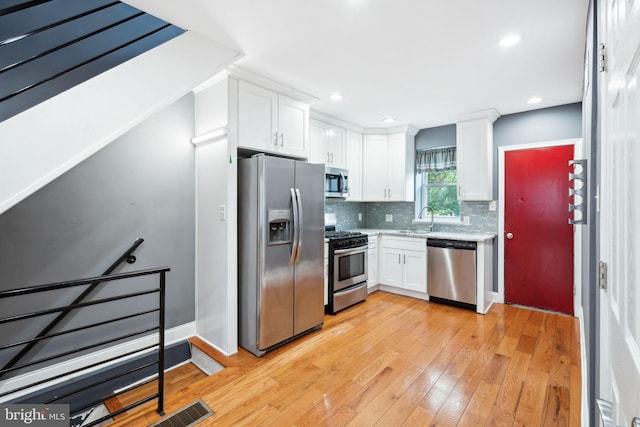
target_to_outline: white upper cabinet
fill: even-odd
[[[345,168],[345,153],[346,133],[345,129],[320,121],[312,119],[310,125],[311,129],[310,146],[310,154],[309,161],[313,163],[322,163],[327,166],[339,168]]]
[[[457,159],[458,199],[466,201],[493,201],[493,123],[499,115],[493,110],[487,110],[473,115],[467,120],[460,120],[456,122]]]
[[[262,152],[274,153],[307,159],[309,152],[309,106],[304,103],[242,80],[238,84],[238,144],[239,148],[245,148]]]
[[[388,135],[364,135],[362,164],[363,176],[363,201],[414,201],[414,168],[415,150],[414,137],[418,130],[409,127],[401,132],[395,132]]]
[[[363,201],[362,181],[363,183],[362,172],[363,138],[362,134],[347,130],[346,133],[346,159],[345,164],[348,171],[349,185],[349,195],[347,198],[348,201]]]
[[[388,188],[388,171],[389,167],[388,162],[388,144],[387,135],[364,135],[362,164],[363,172],[363,201],[383,201],[387,200]]]
[[[279,119],[279,150],[298,157],[307,158],[309,154],[309,106],[302,102],[290,98],[283,95],[278,95],[279,103],[278,115]]]

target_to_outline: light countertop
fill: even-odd
[[[357,229],[352,231],[358,231],[370,235],[386,235],[425,238],[444,239],[451,240],[470,241],[481,242],[494,239],[497,235],[488,233],[471,233],[449,232],[418,232],[411,230],[374,229]]]

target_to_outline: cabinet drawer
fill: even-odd
[[[401,237],[389,236],[381,236],[381,246],[385,248],[389,248],[407,250],[421,251],[426,253],[426,240],[422,238]]]
[[[376,249],[377,247],[378,236],[368,236],[368,245],[369,249]]]

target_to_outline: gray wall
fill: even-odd
[[[95,276],[99,275],[140,236],[146,240],[136,253],[137,261],[134,265],[124,264],[118,271],[130,271],[165,266],[172,268],[167,277],[166,327],[170,328],[194,321],[195,285],[195,193],[194,148],[190,141],[194,133],[193,95],[187,95],[169,107],[130,131],[82,163],[0,216],[0,289],[5,290],[25,286]],[[133,303],[114,303],[72,316],[68,320],[65,327],[70,328],[155,304],[154,297],[146,297],[145,301]],[[2,315],[10,314],[17,305],[23,310],[46,308],[55,301],[70,302],[79,292],[66,291],[22,299],[18,304],[0,300]],[[103,339],[116,331],[124,332],[154,321],[153,316],[86,334],[82,344],[90,343],[96,335]],[[13,329],[5,327],[0,332],[4,340],[9,336],[24,337],[41,327],[42,321],[30,320]],[[65,337],[40,347],[38,355],[43,356],[66,346],[78,346],[78,338]],[[112,287],[131,290],[158,286],[156,277],[125,282],[114,282]],[[95,294],[101,296],[114,294],[111,285]],[[0,354],[0,361],[6,360],[6,354]]]
[[[575,138],[582,138],[582,103],[577,103],[563,105],[502,116],[494,124],[493,130],[494,144],[494,175],[493,186],[495,198],[497,196],[497,189],[498,147]]]

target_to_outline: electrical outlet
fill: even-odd
[[[388,222],[393,222],[393,218],[392,214],[386,214],[385,217],[385,221]]]
[[[463,216],[463,224],[468,226],[469,224],[470,226],[470,217],[468,216]]]
[[[497,207],[497,201],[494,200],[490,202],[489,207],[489,211],[496,211]]]
[[[362,220],[362,213],[358,213],[358,221],[361,222]]]

